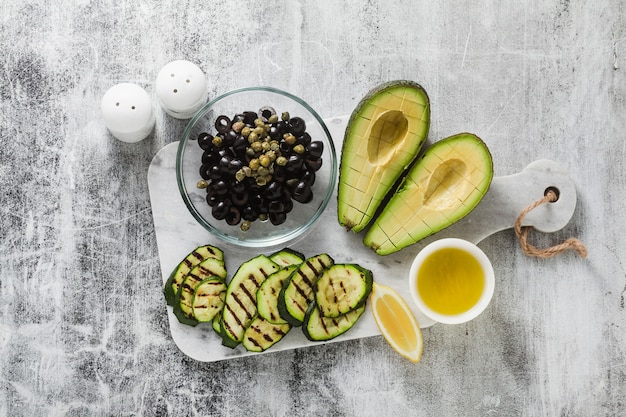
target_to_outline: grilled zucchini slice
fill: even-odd
[[[346,332],[353,327],[365,310],[365,304],[343,315],[332,318],[322,316],[316,303],[314,302],[309,307],[305,316],[304,323],[302,327],[304,335],[308,340],[315,341],[325,341],[330,340]]]
[[[300,264],[305,260],[305,256],[301,253],[296,251],[289,248],[285,248],[281,250],[270,255],[269,256],[270,259],[281,267],[281,268],[293,265]]]
[[[288,333],[291,328],[290,324],[272,324],[261,317],[257,316],[246,330],[243,337],[242,344],[247,351],[254,352],[263,352],[278,342]]]
[[[215,277],[211,277],[203,280],[196,286],[191,305],[193,316],[198,322],[208,322],[213,320],[223,309],[227,286],[222,278]]]
[[[261,285],[257,293],[257,309],[258,315],[270,323],[275,324],[285,324],[288,322],[281,317],[278,308],[278,299],[284,283],[298,267],[298,265],[290,265],[270,275]]]
[[[325,269],[334,264],[334,260],[327,254],[320,254],[309,258],[296,269],[284,283],[278,298],[278,307],[281,318],[293,326],[301,326],[308,307],[314,298],[313,292],[313,288],[318,278]]]
[[[224,282],[227,273],[223,261],[213,258],[208,258],[193,268],[187,275],[180,286],[175,298],[173,309],[174,314],[181,323],[194,326],[199,322],[194,316],[192,303],[197,285],[207,278],[213,277]]]
[[[360,306],[364,303],[371,292],[373,281],[373,275],[370,271],[356,264],[335,264],[324,271],[315,284],[315,299],[322,316],[332,318],[340,316]]]
[[[257,314],[256,301],[256,294],[259,287],[268,277],[279,269],[279,266],[265,255],[260,255],[244,263],[240,267],[233,277],[228,286],[225,303],[222,316],[222,329],[224,336],[236,343],[241,343],[245,331]]]
[[[187,255],[175,268],[170,275],[164,286],[163,292],[168,305],[174,305],[176,295],[180,286],[189,272],[197,265],[209,258],[220,259],[223,263],[224,255],[222,250],[212,245],[204,245],[196,248]]]

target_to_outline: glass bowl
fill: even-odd
[[[212,100],[202,107],[190,121],[185,129],[177,150],[176,168],[177,182],[182,197],[192,216],[209,232],[223,241],[237,246],[251,248],[266,248],[286,245],[304,236],[321,216],[333,194],[338,172],[336,150],[331,136],[325,124],[318,114],[305,102],[291,94],[271,87],[252,87],[231,91]],[[222,115],[232,119],[238,114],[248,111],[259,113],[260,109],[269,106],[273,108],[280,119],[283,112],[288,112],[291,118],[298,117],[304,120],[307,132],[313,141],[323,142],[323,152],[321,158],[321,167],[308,168],[309,171],[316,169],[311,187],[312,199],[302,203],[292,199],[293,207],[286,215],[284,222],[277,224],[263,217],[249,222],[249,230],[242,230],[243,219],[236,225],[228,224],[226,220],[219,220],[214,217],[213,210],[207,199],[207,188],[198,188],[198,183],[203,179],[200,173],[205,151],[201,148],[198,138],[202,133],[208,133],[212,137],[217,134],[216,121]],[[283,182],[283,188],[293,189],[294,181],[289,186]],[[294,151],[285,151],[283,155],[287,158]],[[225,195],[234,196],[232,188]],[[209,179],[205,181],[210,184],[218,180]],[[259,194],[258,188],[248,194]],[[276,160],[271,163],[271,167],[277,167]],[[256,181],[249,177],[246,182]],[[243,207],[237,198],[238,207]],[[262,186],[262,191],[268,186]]]

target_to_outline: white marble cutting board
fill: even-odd
[[[407,300],[423,328],[435,324],[418,311],[411,299],[408,284],[408,273],[411,262],[420,249],[429,242],[444,237],[458,237],[477,243],[493,233],[512,227],[517,216],[522,209],[543,196],[548,187],[558,188],[560,197],[557,202],[540,206],[525,217],[524,225],[532,226],[543,232],[554,232],[564,227],[572,217],[576,204],[576,190],[565,168],[553,161],[541,160],[529,164],[521,173],[495,178],[487,194],[473,212],[454,225],[395,254],[384,256],[377,255],[361,243],[362,235],[345,231],[336,221],[336,198],[332,199],[325,211],[310,233],[288,246],[309,256],[327,252],[338,262],[356,262],[372,271],[376,282],[394,288]],[[178,142],[173,142],[161,149],[153,159],[148,172],[148,182],[163,281],[164,283],[175,266],[193,249],[204,244],[212,244],[224,249],[226,265],[230,277],[241,263],[260,253],[258,249],[246,250],[223,243],[198,224],[189,212],[178,191],[175,171]],[[168,305],[169,323],[173,339],[182,352],[194,359],[207,362],[258,354],[247,352],[242,346],[232,349],[222,346],[220,339],[206,322],[193,327],[180,324]],[[351,330],[327,343],[380,335],[369,308]],[[308,341],[299,328],[294,328],[268,352],[305,347],[321,343]],[[339,157],[347,116],[327,119],[326,123],[335,143]],[[261,253],[269,254],[278,248],[268,248]]]

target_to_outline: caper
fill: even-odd
[[[250,167],[248,166],[244,166],[242,169],[246,177],[250,177],[252,175],[252,171]]]
[[[270,140],[270,150],[275,151],[273,152],[278,152],[280,148],[279,149],[279,144],[276,140],[272,140],[271,142]]]
[[[258,215],[258,219],[263,222],[263,221],[267,221],[268,217],[269,216],[265,213],[261,213]]]
[[[268,167],[270,165],[271,161],[268,155],[263,154],[258,158],[259,160],[260,165],[264,167]]]
[[[253,143],[259,139],[257,134],[254,131],[250,133],[248,137],[248,141],[249,143]]]
[[[294,146],[293,151],[299,154],[300,154],[304,153],[305,149],[305,147],[301,144],[297,144],[299,145]]]
[[[263,127],[265,124],[262,119],[258,118],[254,120],[254,125],[257,127]]]
[[[286,121],[288,121],[290,119],[290,115],[289,112],[282,112],[281,116],[281,120]]]
[[[249,230],[251,226],[251,222],[249,220],[245,220],[241,225],[240,227],[243,232],[244,230],[244,232]]]
[[[243,169],[239,169],[235,174],[235,179],[240,182],[244,180],[246,177],[245,173],[244,173]]]
[[[245,127],[245,123],[241,121],[238,121],[232,124],[232,128],[235,132],[239,133]]]
[[[268,174],[269,172],[268,168],[264,166],[259,166],[257,170],[257,172],[260,176],[264,176]]]
[[[251,146],[246,148],[246,153],[247,155],[252,157],[255,156],[256,153],[254,149],[254,143]],[[254,142],[256,143],[258,143],[259,142]]]
[[[242,136],[247,138],[249,134],[250,134],[252,130],[249,126],[246,126],[242,128],[241,133]]]
[[[279,115],[274,114],[268,118],[268,123],[272,124],[277,123],[279,119],[278,116]]]
[[[222,145],[223,139],[219,136],[214,136],[214,138],[212,140],[212,144],[217,147],[220,147]]]
[[[286,133],[283,137],[285,142],[290,145],[292,145],[296,142],[296,138],[293,134],[289,133]]]
[[[200,189],[204,189],[208,187],[209,184],[208,183],[206,180],[203,179],[198,181],[196,186]]]
[[[260,138],[264,133],[265,131],[263,127],[257,127],[253,129],[253,132],[257,134]]]
[[[262,143],[258,141],[251,143],[251,149],[256,153],[261,152],[262,150]]]
[[[268,150],[265,154],[270,160],[271,161],[275,161],[277,157],[276,152],[272,150]]]
[[[256,179],[256,183],[258,186],[262,186],[266,185],[267,181],[265,176],[258,176]]]
[[[270,146],[269,142],[263,142],[261,143],[262,149],[262,150],[266,152],[270,150]]]
[[[281,155],[276,158],[276,164],[280,166],[286,166],[288,161],[287,158]]]
[[[259,159],[255,158],[253,159],[251,159],[249,163],[249,168],[254,171],[258,169],[260,165]]]

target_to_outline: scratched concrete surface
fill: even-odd
[[[622,0],[483,2],[462,1],[416,2],[405,0],[371,1],[172,1],[2,0],[0,14],[0,416],[292,416],[297,415],[366,416],[604,416],[625,415],[626,367],[625,295],[626,291],[626,171],[626,5]],[[109,136],[99,115],[99,102],[106,89],[119,82],[136,82],[154,95],[154,81],[161,66],[180,57],[198,63],[207,75],[210,96],[243,86],[271,84],[304,98],[324,117],[349,114],[366,91],[384,80],[406,78],[420,82],[430,94],[432,109],[431,141],[468,130],[484,138],[493,153],[496,175],[516,174],[534,159],[551,158],[569,167],[578,191],[578,208],[569,226],[555,234],[531,236],[537,246],[548,246],[571,236],[579,237],[590,250],[585,261],[570,253],[546,261],[524,257],[512,232],[500,232],[480,244],[493,261],[498,281],[493,302],[485,313],[468,325],[436,326],[426,330],[423,360],[415,366],[398,356],[380,337],[206,364],[186,358],[172,341],[160,289],[160,271],[146,178],[148,164],[159,149],[178,138],[186,123],[169,118],[155,103],[156,129],[147,140],[129,146]]]

